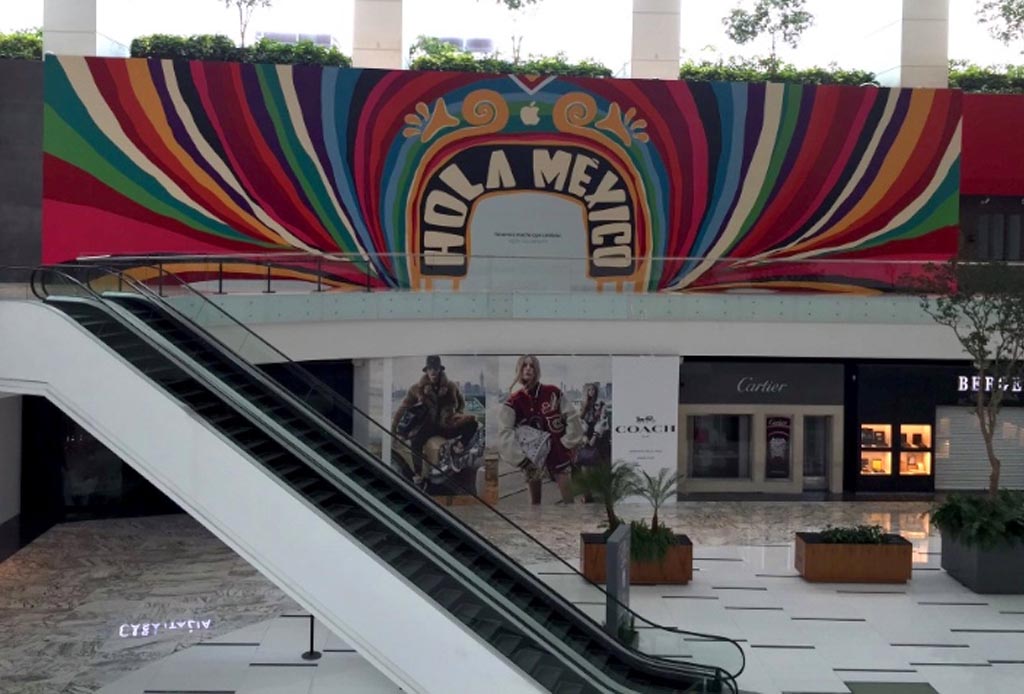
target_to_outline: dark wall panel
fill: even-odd
[[[43,67],[41,61],[13,60],[0,60],[0,266],[23,265],[28,266],[37,265],[41,259],[41,246],[43,99]],[[0,281],[14,279],[7,276],[0,269]]]

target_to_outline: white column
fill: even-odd
[[[680,0],[633,0],[632,25],[631,78],[678,79],[680,64]]]
[[[354,67],[393,69],[401,69],[403,65],[403,43],[402,24],[403,4],[402,0],[354,0],[354,20],[353,63]]]
[[[128,56],[131,37],[125,34],[126,17],[130,14],[128,0],[44,0],[43,43],[43,52],[61,55],[101,56]]]
[[[20,511],[21,485],[21,456],[22,400],[20,396],[0,393],[0,524],[19,515]]]
[[[867,11],[879,19],[878,28],[867,36],[862,55],[875,57],[875,64],[870,68],[875,71],[879,85],[891,87],[923,87],[940,88],[948,86],[949,0],[874,0],[862,7],[862,11]]]

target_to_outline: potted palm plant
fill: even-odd
[[[686,535],[676,533],[659,522],[658,514],[662,505],[676,496],[679,477],[666,468],[661,468],[656,477],[642,470],[633,487],[633,493],[642,497],[651,504],[653,511],[650,526],[645,520],[631,521],[631,582],[637,584],[687,584],[692,578],[693,545]]]
[[[886,534],[879,525],[860,525],[849,527],[837,527],[829,526],[819,532],[796,532],[795,567],[805,580],[815,582],[867,583],[903,583],[911,578],[912,566],[912,544],[898,534]]]
[[[586,578],[596,583],[606,583],[606,538],[623,522],[617,514],[614,506],[627,496],[636,495],[646,499],[653,507],[652,522],[634,521],[630,523],[631,537],[630,577],[633,584],[671,583],[686,584],[692,577],[692,544],[685,535],[677,535],[659,522],[658,513],[663,504],[675,495],[678,477],[670,477],[669,469],[662,469],[656,477],[637,470],[635,465],[621,461],[586,468],[573,478],[575,493],[588,496],[604,505],[606,517],[606,531],[597,533],[581,533],[581,571]]]
[[[617,515],[615,507],[621,500],[630,494],[637,481],[635,466],[623,461],[603,462],[596,465],[583,468],[573,475],[572,484],[574,494],[581,495],[595,502],[603,505],[605,513],[605,532],[580,533],[580,552],[581,572],[587,579],[597,583],[606,583],[606,539],[622,522]]]

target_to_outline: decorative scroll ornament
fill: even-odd
[[[461,121],[449,114],[443,98],[439,98],[435,101],[433,112],[424,102],[418,102],[415,106],[415,113],[407,114],[404,119],[407,126],[403,131],[403,135],[408,138],[419,136],[420,141],[424,143],[433,138],[437,133],[446,128],[457,127]]]
[[[625,146],[630,147],[634,141],[644,143],[648,142],[649,137],[644,131],[648,121],[641,119],[633,120],[637,112],[636,107],[629,107],[624,116],[619,103],[611,102],[606,115],[595,122],[600,114],[595,99],[587,93],[575,92],[565,95],[556,102],[553,113],[553,119],[557,129],[564,132],[577,132],[586,131],[588,136],[599,135],[606,137],[603,133],[595,133],[595,129],[609,133]]]
[[[632,121],[637,112],[636,107],[629,107],[624,116],[618,103],[612,101],[606,116],[595,124],[597,128],[611,132],[628,147],[633,139],[645,144],[649,139],[648,135],[643,131],[647,125],[647,121],[642,118]]]
[[[505,128],[509,119],[509,107],[504,97],[496,91],[488,89],[480,89],[469,93],[463,101],[461,114],[463,118],[471,127],[473,135],[499,132]]]

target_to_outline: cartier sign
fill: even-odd
[[[761,378],[749,376],[744,376],[737,381],[736,388],[737,392],[742,393],[780,393],[786,389],[789,384],[785,382],[777,381],[767,378]]]
[[[843,366],[836,364],[810,364],[771,362],[701,362],[683,360],[680,369],[680,403],[726,404],[730,403],[751,404],[836,405],[843,403]]]

